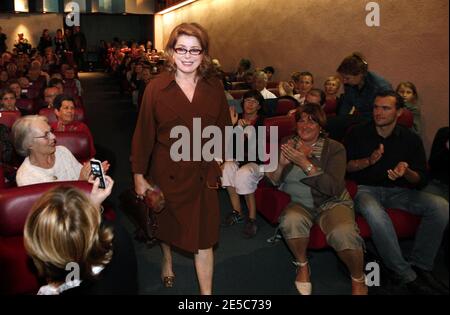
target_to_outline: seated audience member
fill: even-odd
[[[56,146],[55,137],[50,128],[45,117],[37,115],[31,115],[22,117],[15,122],[12,128],[12,134],[14,143],[17,153],[26,158],[17,171],[16,180],[18,186],[28,185],[46,182],[59,181],[82,180],[88,180],[90,172],[90,166],[88,162],[83,165],[79,163],[69,150],[63,146]],[[109,163],[105,160],[102,164],[105,171],[109,170]]]
[[[307,94],[305,98],[305,102],[308,103],[312,103],[320,105],[323,110],[326,98],[326,97],[325,93],[321,90],[320,89],[312,88]],[[301,106],[300,106],[295,109],[289,111],[288,114],[290,116],[295,114]]]
[[[383,262],[387,268],[394,272],[412,293],[430,294],[445,292],[444,288],[432,276],[433,263],[440,246],[444,230],[448,223],[449,211],[449,203],[441,197],[417,190],[411,187],[421,188],[426,184],[426,157],[422,142],[418,135],[397,124],[397,119],[401,114],[403,106],[403,100],[394,90],[376,93],[373,108],[373,121],[353,128],[346,139],[346,144],[348,157],[347,170],[351,179],[355,180],[358,185],[358,190],[354,199],[356,211],[363,215],[370,227],[372,239]],[[400,209],[422,217],[421,223],[416,235],[413,250],[408,261],[403,257],[392,221],[387,213],[385,208],[393,208]]]
[[[11,80],[9,83],[9,89],[11,89],[14,93],[16,97],[16,99],[24,98],[22,94],[22,90],[18,81],[16,80]]]
[[[34,85],[38,86],[41,91],[47,86],[47,81],[48,81],[46,76],[42,74],[40,63],[37,64],[39,65],[32,66],[28,71],[28,78],[31,84]]]
[[[151,73],[151,69],[148,67],[144,67],[141,74],[141,79],[139,83],[138,92],[138,110],[139,110],[141,102],[142,102],[142,98],[144,94],[145,89],[147,85],[150,81],[152,77]]]
[[[57,78],[52,78],[49,82],[49,87],[56,87],[58,90],[58,95],[60,94],[64,94],[64,85],[63,81]]]
[[[234,78],[231,78],[231,81],[235,81],[237,82],[241,81],[241,82],[245,81],[244,78],[245,74],[250,71],[251,67],[251,63],[250,60],[246,59],[241,59],[239,62],[237,70],[234,76]]]
[[[324,85],[324,91],[326,95],[326,99],[325,103],[324,110],[327,115],[327,117],[334,116],[336,115],[338,110],[339,98],[338,94],[341,84],[341,82],[338,76],[330,76],[325,80]]]
[[[130,81],[132,97],[132,101],[133,105],[138,106],[139,88],[140,84],[141,86],[142,78],[143,66],[141,63],[137,63],[134,67],[134,70],[130,77]]]
[[[434,138],[428,163],[429,166],[430,178],[429,184],[425,187],[424,191],[438,195],[444,198],[448,201],[449,199],[449,127],[442,127],[437,132]]]
[[[252,71],[248,71],[243,75],[242,79],[243,81],[244,82],[239,85],[239,89],[245,90],[247,89],[249,90],[253,88],[254,76],[254,72]]]
[[[18,67],[14,62],[10,62],[6,65],[6,69],[8,76],[9,79],[16,79],[22,75],[23,75],[23,73],[19,73],[18,68]],[[9,55],[8,53],[7,55]]]
[[[309,72],[294,72],[291,76],[291,81],[287,82],[282,81],[279,85],[279,90],[280,96],[291,96],[295,98],[301,106],[305,103],[306,96],[313,87],[313,75]]]
[[[8,88],[0,91],[0,111],[16,111],[20,110],[16,107],[16,96],[14,92]]]
[[[30,87],[30,82],[28,78],[24,76],[19,78],[18,77],[18,82],[22,90],[22,95],[27,95],[29,87]]]
[[[8,87],[8,81],[9,79],[8,74],[6,70],[1,70],[0,73],[0,89],[4,89],[4,88]]]
[[[264,99],[272,99],[277,98],[276,95],[271,92],[266,88],[268,79],[267,78],[267,74],[262,71],[258,71],[254,73],[253,78],[253,88],[259,92],[260,92]]]
[[[327,128],[331,138],[340,141],[343,139],[350,126],[364,122],[371,121],[372,119],[373,104],[377,93],[388,90],[392,90],[391,84],[387,81],[373,72],[368,70],[368,64],[364,57],[359,53],[355,53],[345,58],[338,67],[337,71],[341,77],[344,84],[344,94],[341,96],[338,115],[335,117],[330,117],[328,121]]]
[[[75,72],[74,68],[69,66],[64,70],[63,74],[65,85],[74,83],[76,87],[78,92],[78,96],[81,96],[82,94],[82,88],[81,83],[75,76]]]
[[[277,169],[265,175],[282,190],[291,196],[291,203],[287,205],[279,219],[281,230],[290,250],[296,259],[297,272],[295,284],[299,293],[303,295],[309,295],[313,292],[310,277],[311,272],[307,258],[307,249],[311,227],[316,223],[325,234],[329,245],[333,247],[350,271],[353,295],[367,295],[367,290],[363,268],[363,241],[358,232],[351,198],[346,189],[345,179],[346,159],[345,149],[342,144],[328,138],[324,132],[326,121],[326,116],[322,108],[317,104],[307,103],[300,107],[296,115],[296,135],[283,141]]]
[[[107,185],[106,189],[99,189],[99,178],[94,182],[90,196],[74,187],[62,186],[51,189],[40,197],[33,206],[27,218],[24,229],[24,243],[26,251],[33,261],[39,275],[48,283],[39,289],[37,295],[81,295],[104,294],[137,294],[138,289],[137,280],[137,263],[132,241],[127,233],[118,223],[102,222],[101,213],[101,203],[110,195],[114,183],[110,177],[106,176]],[[74,267],[79,267],[78,277],[70,275]]]
[[[58,88],[53,86],[54,87],[47,87],[44,91],[44,95],[45,107],[48,108],[54,108],[54,101],[56,97],[57,96],[62,94],[59,94],[59,90]]]
[[[420,104],[418,95],[417,90],[414,84],[410,82],[402,82],[397,85],[396,91],[403,99],[405,103],[405,108],[412,112],[414,118],[413,131],[420,136],[421,134],[421,115]]]
[[[93,156],[96,152],[92,135],[87,125],[80,121],[75,121],[75,107],[73,98],[65,95],[59,95],[54,98],[53,106],[57,120],[49,125],[53,131],[59,131],[66,132],[76,131],[86,133],[90,140],[90,150]]]
[[[248,219],[244,227],[243,234],[245,238],[251,238],[255,236],[258,228],[256,222],[256,204],[255,193],[258,183],[264,174],[260,169],[261,162],[257,157],[258,151],[257,147],[250,148],[249,137],[258,142],[258,126],[262,126],[264,122],[264,118],[261,113],[264,100],[261,94],[256,90],[250,90],[244,94],[242,103],[243,113],[239,115],[237,114],[234,106],[230,107],[231,120],[234,126],[238,126],[242,128],[243,133],[234,137],[242,137],[234,140],[234,146],[235,160],[231,161],[225,161],[222,167],[223,169],[222,186],[227,188],[233,210],[226,218],[222,225],[226,226],[230,226],[244,221],[240,199],[241,194],[245,197],[247,207],[249,211]],[[242,139],[244,142],[244,151],[242,155],[244,160],[238,160],[236,151]],[[255,159],[251,159],[248,155],[250,151],[255,153]],[[246,128],[252,126],[255,128]]]
[[[274,67],[270,66],[266,66],[268,67],[265,67],[263,71],[266,73],[268,82],[272,81],[273,76],[275,72],[275,71]]]
[[[311,89],[312,89],[314,84],[314,80],[313,75],[309,72],[305,71],[307,72],[301,72],[296,74],[292,76],[293,82],[294,80],[296,91],[297,89],[298,94],[294,94],[294,99],[295,97],[302,106],[305,102],[306,96]]]
[[[57,72],[58,73],[55,73],[51,74],[50,79],[50,80],[54,79],[58,79],[62,81],[63,79],[63,78],[62,74]],[[49,80],[49,84],[50,86],[50,82]]]

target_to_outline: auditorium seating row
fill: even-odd
[[[279,216],[291,200],[289,195],[268,184],[267,181],[261,181],[256,191],[256,207],[259,213],[273,225],[277,225]],[[416,216],[399,209],[388,209],[387,211],[393,222],[396,231],[399,238],[409,238],[413,237],[420,223],[420,218]],[[278,141],[295,133],[296,125],[294,117],[285,115],[283,116],[278,116],[265,119],[266,132],[268,133],[266,139],[270,139],[270,126],[278,126]],[[321,249],[328,247],[325,235],[320,229],[318,225],[314,225],[310,233],[309,249]],[[362,237],[366,238],[370,237],[370,230],[369,226],[362,216],[357,215],[356,220]],[[357,192],[357,185],[353,182],[347,180],[347,189],[353,198]],[[406,114],[405,118],[399,122],[409,128],[412,128],[412,115]]]
[[[0,124],[3,124],[8,127],[11,128],[15,121],[22,116],[21,111],[0,111]],[[57,118],[54,109],[47,108],[43,108],[39,110],[38,114],[44,116],[48,119],[49,124],[57,121]],[[86,122],[85,112],[83,108],[75,108],[75,120],[87,123]]]
[[[248,86],[248,84],[244,82],[231,82],[231,85],[230,83],[231,90],[239,90],[246,89],[246,86]],[[270,90],[271,89],[278,89],[279,82],[270,81],[268,82],[267,83],[266,88]]]

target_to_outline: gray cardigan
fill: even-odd
[[[353,208],[353,202],[346,188],[345,177],[347,161],[345,148],[341,143],[325,137],[320,160],[315,156],[311,157],[311,162],[318,168],[318,172],[311,176],[305,178],[301,181],[310,187],[313,198],[315,208],[322,211],[333,207],[339,204],[345,204]],[[280,182],[283,182],[288,172],[293,168],[292,164],[286,166],[281,175]]]

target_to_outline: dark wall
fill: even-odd
[[[100,40],[112,41],[115,36],[122,40],[133,40],[145,42],[147,40],[154,41],[154,32],[153,15],[112,15],[86,14],[82,14],[80,21],[82,31],[85,33],[88,44],[88,49],[93,49],[98,46]]]

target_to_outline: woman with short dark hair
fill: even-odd
[[[286,139],[282,145],[277,169],[266,176],[281,188],[279,189],[291,195],[291,203],[287,205],[279,219],[280,227],[288,246],[295,258],[294,264],[297,268],[297,274],[295,284],[299,293],[303,295],[310,295],[312,291],[312,285],[310,279],[311,270],[307,258],[307,251],[310,230],[313,224],[318,224],[326,236],[328,244],[333,247],[350,271],[352,287],[352,294],[368,294],[363,269],[363,240],[359,234],[355,219],[352,200],[346,188],[345,180],[346,166],[346,151],[342,144],[328,138],[324,131],[326,123],[326,114],[318,104],[307,103],[300,107],[296,114],[297,132],[293,137]]]

